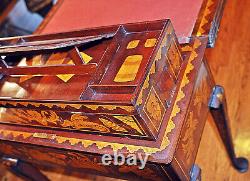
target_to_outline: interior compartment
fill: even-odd
[[[86,88],[93,75],[96,71],[101,58],[105,52],[111,40],[107,38],[107,42],[104,40],[88,43],[78,47],[76,46],[46,51],[24,52],[17,55],[15,54],[1,55],[2,79],[0,82],[0,93],[2,98],[9,97],[21,99],[48,100],[59,100],[63,99],[72,100],[79,100],[81,94]]]

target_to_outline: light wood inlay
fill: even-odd
[[[114,80],[116,82],[127,82],[135,80],[136,76],[140,66],[141,62],[143,58],[143,56],[141,55],[132,55],[127,57],[122,65],[119,70]]]
[[[127,49],[133,49],[137,47],[140,41],[141,40],[133,40],[129,42],[127,46]]]

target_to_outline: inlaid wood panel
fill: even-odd
[[[249,159],[249,131],[249,102],[250,102],[248,90],[250,89],[249,84],[249,62],[248,53],[250,49],[249,42],[249,35],[247,31],[250,27],[249,26],[248,20],[250,16],[249,11],[250,5],[247,0],[241,2],[234,0],[228,0],[228,2],[222,23],[221,30],[219,34],[219,38],[216,44],[216,49],[207,51],[207,56],[213,72],[215,76],[215,80],[225,87],[229,105],[228,105],[230,117],[232,117],[231,125],[234,141],[236,145],[237,154],[246,155]],[[201,166],[203,180],[234,180],[248,180],[250,176],[249,172],[244,174],[240,174],[231,167],[225,151],[214,126],[210,117],[206,125],[201,144],[196,162]],[[54,180],[60,179],[75,180],[74,178],[47,172],[49,177]],[[86,179],[91,180],[104,180],[104,177],[98,177],[86,176]],[[8,180],[15,180],[15,177],[10,176]],[[236,25],[239,28],[235,28]]]

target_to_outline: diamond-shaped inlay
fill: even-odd
[[[137,47],[140,41],[141,40],[133,40],[129,42],[127,46],[127,49],[132,49]]]
[[[157,39],[153,38],[149,39],[147,39],[144,45],[147,49],[148,48],[154,47],[157,41]]]
[[[151,122],[157,131],[160,129],[161,124],[163,117],[165,113],[165,108],[163,104],[157,94],[154,88],[152,87],[148,96],[145,104],[143,108],[143,109]]]

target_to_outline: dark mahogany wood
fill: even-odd
[[[96,69],[96,64],[90,64],[86,65],[57,65],[59,66],[53,65],[45,67],[38,66],[26,67],[12,67],[2,68],[2,74],[7,75],[49,75],[68,74],[87,75],[91,74],[90,75],[94,73]]]
[[[180,45],[170,20],[160,20],[156,21],[117,25],[57,34],[11,38],[0,41],[3,46],[2,53],[6,50],[6,56],[1,56],[0,103],[0,153],[9,158],[43,169],[67,169],[68,174],[75,172],[80,173],[85,172],[124,179],[139,180],[200,180],[200,170],[195,165],[195,158],[209,109],[208,104],[211,94],[217,96],[213,90],[215,84],[204,55],[208,40],[208,36],[192,37],[189,43]],[[148,161],[144,169],[140,170],[138,166],[118,165],[103,165],[101,161],[102,155],[107,153],[114,156],[116,152],[126,156],[130,154],[143,157],[149,155]],[[220,127],[221,135],[228,142],[229,156],[235,157],[231,140],[229,129],[226,124],[225,112],[224,104],[219,101],[219,110],[211,110],[217,123],[223,123],[226,129]],[[54,47],[50,42],[57,44],[68,42],[63,46],[50,49],[43,49],[44,44]],[[79,44],[68,44],[70,39],[75,40],[79,38],[84,41]],[[23,50],[13,53],[14,47],[20,48],[20,44],[24,39]],[[243,166],[237,163],[243,159],[237,159],[232,162],[238,168]],[[28,47],[33,44],[37,49],[33,51]],[[85,42],[85,37],[91,37],[91,41]],[[212,98],[211,105],[218,100]]]
[[[1,139],[12,141],[5,144],[6,150],[3,145],[1,152],[14,158],[30,162],[37,165],[52,165],[56,168],[61,161],[51,159],[50,153],[56,157],[66,157],[68,168],[75,170],[81,169],[72,161],[72,153],[81,151],[80,157],[95,159],[99,160],[98,165],[101,165],[100,160],[102,154],[107,153],[114,154],[117,144],[124,145],[116,151],[125,155],[131,152],[137,155],[150,155],[149,160],[144,172],[135,167],[129,167],[125,166],[117,167],[112,172],[112,176],[126,178],[145,178],[150,180],[152,174],[160,180],[175,179],[189,180],[189,164],[194,164],[193,155],[189,156],[189,151],[196,148],[177,145],[182,126],[186,120],[186,115],[189,111],[196,116],[201,107],[195,105],[189,108],[190,103],[195,97],[200,96],[200,92],[207,83],[207,73],[202,61],[207,42],[207,38],[195,38],[188,44],[180,46],[175,35],[174,30],[169,20],[130,24],[99,28],[55,35],[57,39],[62,39],[62,37],[73,38],[82,34],[89,36],[100,36],[102,31],[116,35],[108,39],[94,41],[78,46],[73,45],[58,50],[33,52],[28,49],[20,51],[17,55],[8,51],[9,45],[13,46],[18,43],[20,39],[29,40],[31,45],[34,41],[42,42],[42,36],[20,37],[1,41],[9,54],[1,60],[5,66],[2,66],[4,76],[1,80],[1,105],[2,109],[0,123]],[[181,159],[176,154],[180,148],[185,148],[184,156],[192,158],[190,162],[180,163]],[[12,150],[12,143],[18,142],[31,144],[36,146],[21,147],[16,151]],[[108,174],[104,171],[110,167],[95,170],[96,166],[92,166],[94,173],[106,175]],[[11,91],[4,91],[9,83],[19,85]],[[126,75],[131,69],[131,65],[136,65],[136,75],[131,79],[132,72]],[[65,79],[58,74],[62,73],[72,77]],[[15,94],[20,89],[26,90],[24,94]],[[96,65],[96,70],[92,73],[91,65]],[[78,69],[79,66],[87,67],[85,71]],[[43,35],[49,39],[54,35]],[[67,67],[75,68],[75,73]],[[54,69],[60,67],[64,72]],[[46,146],[47,150],[40,147],[39,145]],[[70,150],[67,154],[63,149]],[[209,92],[203,96],[209,97]],[[192,95],[194,89],[197,94]],[[69,88],[66,93],[65,86]],[[45,160],[51,160],[47,164]],[[83,168],[89,168],[86,164]],[[92,162],[87,162],[90,166]]]
[[[17,175],[25,180],[30,181],[49,181],[49,179],[44,175],[40,172],[40,170],[33,166],[29,163],[27,163],[23,161],[8,157],[3,156],[1,159],[2,163],[2,164],[6,166],[8,170]]]
[[[18,37],[14,39],[12,37],[11,39],[7,38],[6,39],[2,38],[1,42],[0,51],[0,55],[11,55],[9,54],[14,53],[16,54],[20,52],[24,52],[39,51],[52,50],[81,45],[83,45],[92,42],[104,39],[111,38],[114,36],[114,33],[106,34],[94,36],[87,36],[81,35],[84,37],[81,37],[65,38],[66,34],[64,34],[62,39],[55,39],[53,35],[28,36],[26,37]],[[74,32],[70,34],[74,36]],[[11,42],[15,42],[14,44]]]
[[[52,127],[53,121],[57,128],[78,129],[86,127],[88,131],[111,132],[104,125],[117,124],[117,128],[110,128],[122,133],[121,135],[128,135],[131,125],[125,128],[126,122],[133,122],[133,137],[135,132],[148,139],[154,139],[158,137],[163,119],[167,109],[164,101],[172,101],[174,94],[171,98],[171,92],[176,87],[181,68],[185,66],[173,28],[169,20],[162,20],[152,22],[110,26],[86,30],[57,34],[8,38],[0,40],[2,54],[7,55],[2,61],[2,77],[0,85],[1,106],[12,109],[13,113],[8,112],[2,122],[9,123],[25,123],[27,119],[33,119],[28,122],[33,126],[37,126],[36,121],[27,108],[39,110],[36,114],[44,116],[45,121],[52,122],[48,125],[40,122],[40,126]],[[145,100],[151,90],[152,96],[149,101],[156,101],[159,117],[149,117],[148,114],[155,114],[148,109],[150,105]],[[9,121],[13,119],[7,117],[11,115],[24,114],[22,121]],[[151,84],[156,84],[149,90],[147,86],[146,93],[142,92],[142,86],[148,85],[148,77]],[[7,91],[7,83],[19,85],[12,91]],[[80,120],[85,121],[86,117],[91,119],[92,125],[84,125],[91,123],[76,123]],[[63,112],[54,112],[55,107],[63,107]],[[24,90],[24,95],[15,93],[20,89]],[[69,89],[69,94],[65,95],[66,85]],[[21,114],[19,110],[13,108],[25,108]],[[99,106],[104,114],[99,111],[94,112]],[[163,54],[168,57],[165,62]],[[73,123],[67,123],[68,118]],[[87,114],[91,111],[96,114]],[[101,121],[103,123],[95,128]],[[52,121],[54,115],[56,120]],[[160,93],[163,89],[165,93]],[[49,102],[50,106],[44,102]],[[41,104],[37,108],[36,104]]]
[[[217,34],[219,30],[220,23],[223,13],[224,8],[226,3],[226,0],[203,0],[203,2],[199,13],[198,18],[194,27],[192,34],[195,36],[207,36],[208,38],[208,46],[209,48],[213,48],[215,46],[215,42],[217,37]]]

